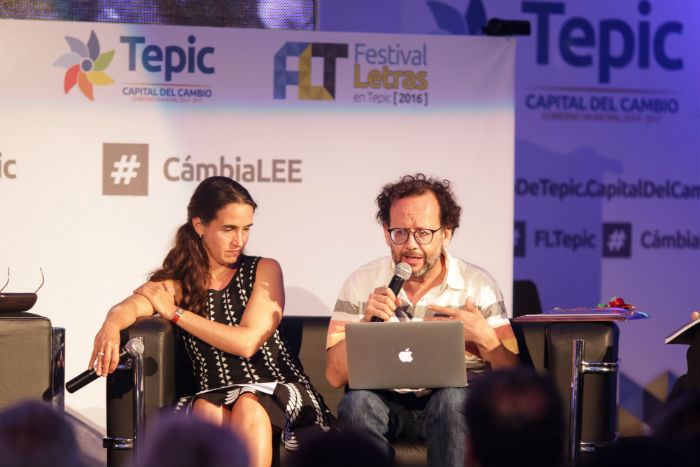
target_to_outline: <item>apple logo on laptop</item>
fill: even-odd
[[[400,361],[405,363],[412,362],[413,360],[412,351],[410,351],[408,347],[406,349],[400,352],[399,352],[398,356]]]

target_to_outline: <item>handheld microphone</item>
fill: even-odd
[[[412,271],[411,266],[404,262],[402,262],[397,264],[394,271],[394,275],[389,283],[388,288],[391,289],[395,296],[399,296],[398,295],[405,281],[411,277]],[[382,321],[379,317],[373,316],[371,320],[375,322]]]
[[[391,280],[388,286],[391,289],[395,296],[398,296],[404,282],[411,277],[412,271],[411,266],[404,262],[402,262],[397,264],[394,271],[394,275]]]
[[[67,382],[65,386],[68,393],[73,393],[98,378],[98,376],[94,368],[85,371],[76,377]],[[127,355],[135,356],[144,352],[144,346],[142,340],[134,338],[128,341],[120,353],[119,358],[120,360]]]

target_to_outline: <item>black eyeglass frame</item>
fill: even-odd
[[[395,228],[387,229],[390,238],[392,242],[397,245],[402,245],[406,243],[410,237],[411,233],[413,234],[413,237],[417,244],[422,245],[429,245],[433,240],[435,233],[443,229],[444,225],[436,229],[421,228],[413,230],[402,228]],[[418,240],[417,233],[420,231],[426,231],[431,233],[429,241],[424,243]],[[397,242],[394,238],[394,231],[404,231],[408,234],[406,238],[403,242]]]

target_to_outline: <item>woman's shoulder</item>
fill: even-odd
[[[257,257],[257,266],[258,272],[272,272],[281,271],[281,267],[278,261],[272,258],[262,257]]]
[[[272,284],[282,284],[283,281],[281,269],[278,262],[271,258],[245,256],[241,256],[238,262],[238,271],[231,280],[231,284],[247,284],[246,287],[253,287],[257,284],[271,285]]]
[[[181,287],[181,282],[177,279],[172,278],[160,279],[156,279],[152,278],[148,281],[151,282],[163,284],[167,287]]]
[[[151,280],[152,282],[159,283],[163,284],[166,290],[167,290],[174,294],[175,298],[178,303],[182,298],[182,285],[180,281],[176,279],[170,278],[171,279],[155,280]]]
[[[257,256],[245,256],[241,258],[241,270],[249,270],[252,274],[258,278],[264,278],[269,279],[281,276],[281,267],[278,261],[272,258]]]
[[[242,264],[252,264],[256,265],[261,264],[275,264],[279,265],[278,261],[272,258],[260,256],[254,256],[244,254],[240,256],[239,262]]]

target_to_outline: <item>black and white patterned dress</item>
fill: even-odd
[[[284,446],[291,451],[297,449],[297,440],[294,434],[295,428],[317,424],[323,429],[328,429],[330,413],[322,398],[311,385],[298,359],[291,354],[286,343],[278,329],[271,336],[253,356],[245,358],[224,352],[188,333],[183,331],[184,346],[191,361],[199,392],[193,396],[181,398],[176,409],[190,410],[196,398],[202,398],[217,405],[231,407],[240,395],[247,392],[255,393],[268,414],[272,424],[282,430],[281,439]],[[208,301],[209,319],[232,326],[239,325],[255,282],[257,266],[260,258],[242,255],[239,260],[239,267],[229,284],[221,291],[210,290]],[[231,385],[245,383],[261,383],[276,382],[274,393],[270,395],[252,388]]]

